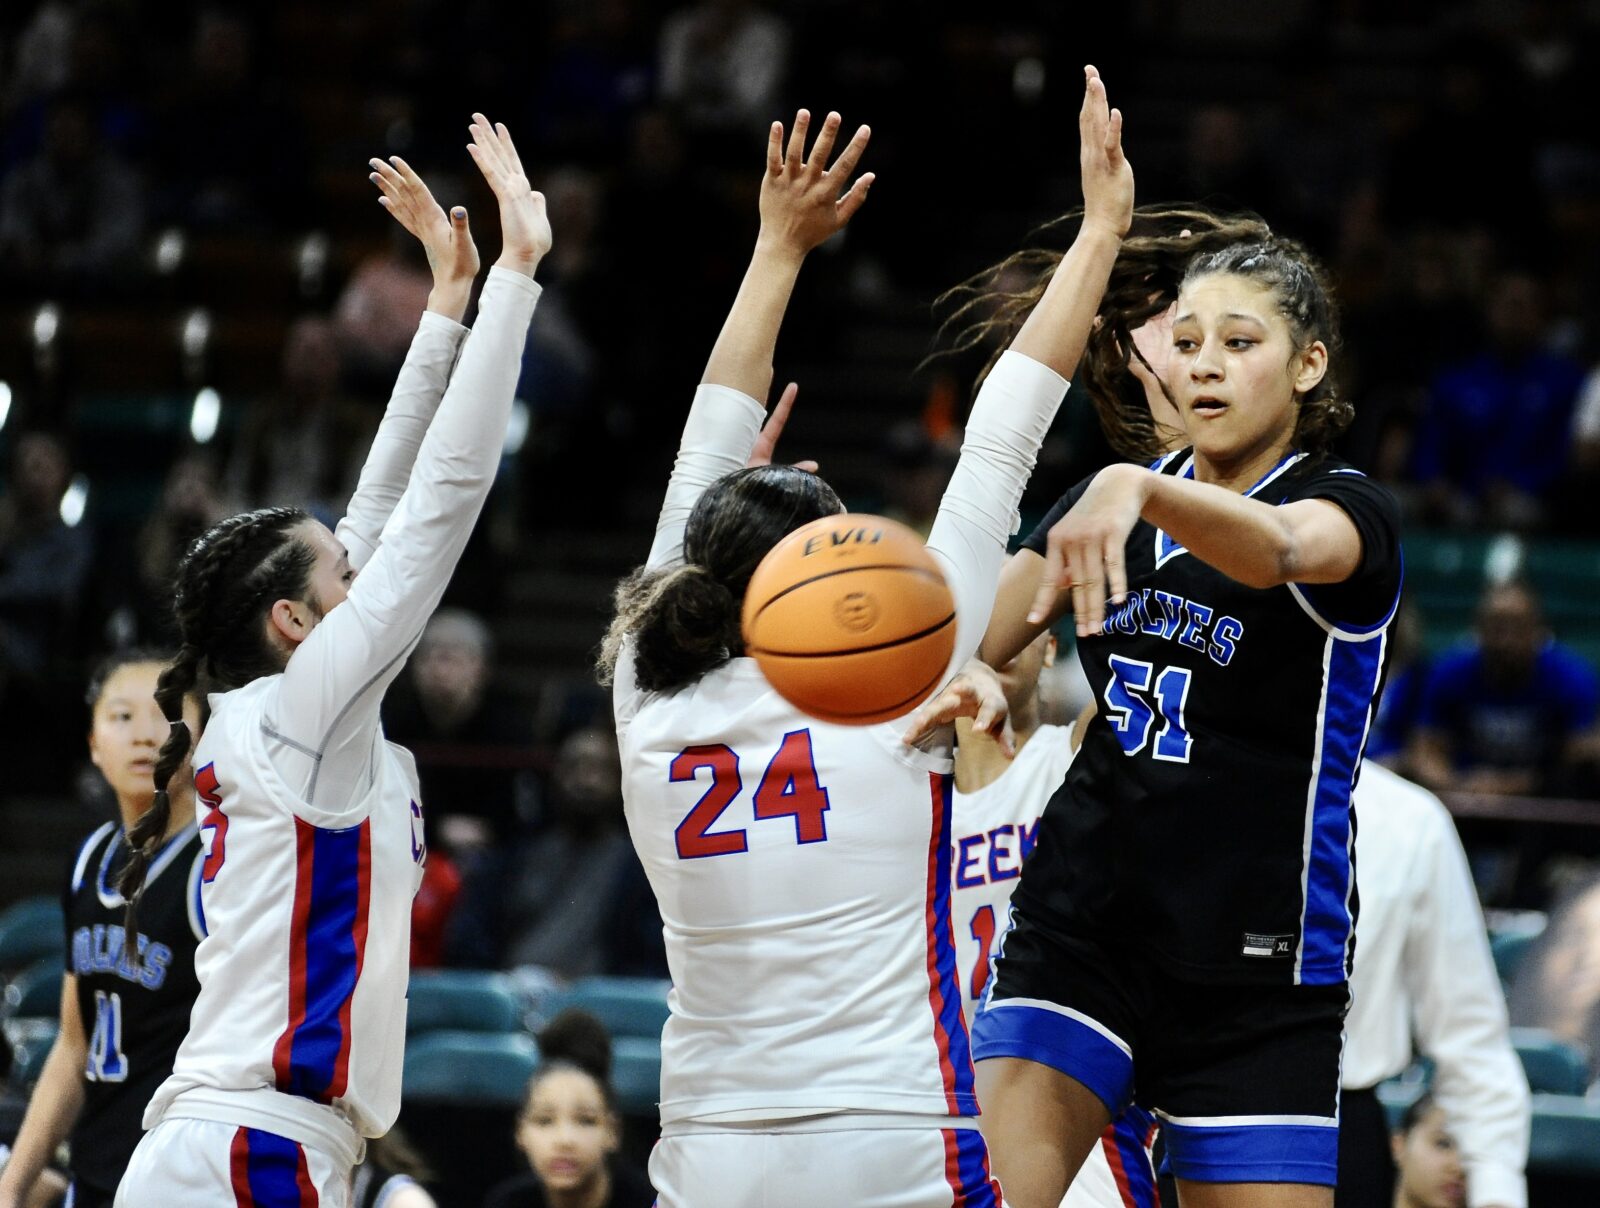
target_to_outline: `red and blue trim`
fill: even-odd
[[[1130,1107],[1113,1121],[1102,1136],[1101,1145],[1125,1208],[1161,1208],[1155,1173],[1149,1152],[1156,1128],[1154,1118],[1138,1107]]]
[[[252,1128],[239,1127],[230,1146],[230,1179],[236,1208],[318,1208],[319,1197],[309,1172],[305,1150],[298,1143],[272,1133]]]
[[[951,873],[952,777],[934,772],[930,776],[932,822],[929,848],[926,910],[927,964],[934,1032],[947,1108],[952,1115],[972,1115],[978,1112],[969,1036],[961,1007],[962,1002],[951,913]]]
[[[941,1129],[945,1152],[945,1176],[953,1195],[952,1208],[1004,1208],[1000,1186],[990,1173],[986,1143],[979,1129]]]
[[[288,1025],[274,1046],[273,1065],[277,1090],[328,1104],[347,1090],[353,996],[361,971],[368,928],[371,864],[370,819],[348,829],[322,829],[295,817],[297,864],[291,929]]]

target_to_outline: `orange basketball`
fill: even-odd
[[[767,554],[752,577],[744,601],[742,619],[745,646],[775,690],[798,709],[818,719],[839,724],[875,724],[904,715],[926,699],[941,682],[951,658],[956,628],[953,597],[937,564],[916,532],[894,521],[871,515],[844,513],[809,523],[785,537]]]

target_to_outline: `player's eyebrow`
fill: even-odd
[[[1264,321],[1257,316],[1239,312],[1228,312],[1221,316],[1222,320],[1244,320],[1264,327]],[[1192,312],[1177,316],[1173,321],[1173,325],[1192,322],[1196,321]]]

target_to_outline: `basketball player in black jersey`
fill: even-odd
[[[71,1139],[69,1208],[109,1208],[125,1166],[142,1133],[142,1113],[155,1088],[169,1075],[198,990],[193,956],[203,929],[197,890],[204,855],[190,800],[174,802],[171,825],[149,874],[138,910],[138,936],[125,953],[123,921],[126,905],[114,887],[127,851],[122,837],[152,803],[155,756],[169,728],[153,696],[165,659],[153,653],[131,652],[108,659],[91,681],[90,757],[112,787],[120,818],[101,826],[80,846],[64,899],[67,950],[59,1035],[42,1071],[11,1158],[0,1177],[0,1208],[22,1205],[62,1140]],[[184,709],[190,725],[198,732],[199,703],[191,699]],[[173,786],[189,785],[189,777],[177,776]]]
[[[1383,670],[1385,638],[1401,582],[1396,510],[1388,494],[1324,451],[1351,416],[1327,375],[1337,320],[1319,269],[1303,249],[1254,222],[1207,224],[1186,239],[1174,227],[1194,215],[1163,214],[1171,230],[1126,241],[1084,369],[1105,425],[1126,454],[1159,448],[1163,437],[1129,364],[1135,330],[1177,301],[1160,384],[1194,444],[1149,466],[1113,465],[1067,493],[1007,567],[982,655],[999,666],[1069,606],[1077,623],[1081,661],[1099,700],[1079,758],[1047,809],[1015,897],[1015,920],[973,1037],[987,1137],[1009,1203],[1053,1206],[1112,1113],[1132,1098],[1159,1111],[1185,1206],[1330,1205],[1336,1169],[1339,1054],[1356,904],[1349,797]]]

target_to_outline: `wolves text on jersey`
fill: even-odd
[[[1234,656],[1245,631],[1242,622],[1231,616],[1216,617],[1214,608],[1171,592],[1149,588],[1130,592],[1122,604],[1111,609],[1102,625],[1102,634],[1145,634],[1175,641],[1205,654],[1220,666],[1226,666]]]
[[[96,924],[77,928],[73,935],[72,956],[72,972],[78,976],[95,973],[113,973],[124,980],[140,985],[149,990],[159,989],[164,982],[172,959],[172,950],[165,944],[151,941],[141,932],[137,937],[138,959],[133,960],[125,950],[123,926],[116,924]]]

